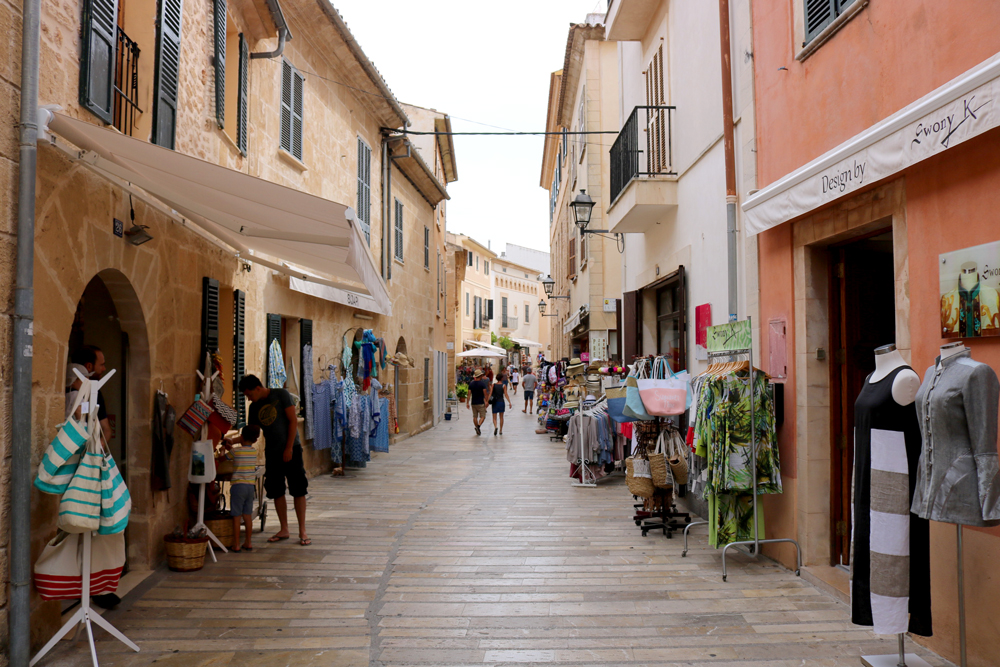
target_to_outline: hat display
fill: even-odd
[[[586,367],[578,357],[572,359],[566,369],[566,375],[571,376],[582,375]]]

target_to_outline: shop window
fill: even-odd
[[[657,354],[667,357],[672,369],[678,371],[686,368],[686,338],[685,291],[683,268],[676,272],[656,288],[656,308]]]

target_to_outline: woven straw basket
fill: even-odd
[[[661,453],[651,453],[649,456],[650,469],[654,486],[662,489],[673,487],[673,480],[667,469],[667,459],[665,454]]]
[[[233,526],[231,516],[214,518],[205,520],[206,527],[218,538],[220,542],[228,547],[233,542]]]
[[[635,478],[633,472],[633,457],[626,458],[626,482],[630,493],[635,496],[645,498],[653,497],[655,490],[652,479],[646,478]]]
[[[167,555],[168,566],[171,570],[183,572],[197,571],[203,568],[207,547],[208,537],[193,539],[182,539],[174,538],[171,534],[164,537],[164,543]]]

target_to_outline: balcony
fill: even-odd
[[[669,211],[677,206],[677,177],[672,158],[672,119],[675,108],[670,106],[636,106],[626,122],[610,150],[610,193],[611,205],[608,211],[609,230],[618,233],[642,233],[657,222]]]
[[[500,327],[501,331],[513,331],[517,330],[519,326],[519,322],[517,317],[511,317],[507,316],[501,318],[501,322]]]
[[[606,21],[606,39],[610,41],[623,41],[640,40],[649,28],[653,18],[659,7],[659,3],[652,0],[609,0]]]
[[[138,59],[140,50],[137,44],[126,35],[119,26],[116,31],[115,72],[113,122],[114,127],[123,134],[131,137],[137,113],[143,113],[138,104]]]

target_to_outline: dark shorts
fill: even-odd
[[[530,400],[533,400],[534,396],[534,390],[525,390],[523,393],[524,399],[526,402]]]
[[[504,414],[506,407],[506,401],[503,399],[496,401],[492,404],[492,414]]]
[[[308,482],[305,473],[301,445],[294,445],[292,460],[286,463],[283,459],[284,450],[265,451],[265,470],[264,485],[266,498],[273,499],[283,497],[286,492],[286,479],[288,493],[294,498],[302,497],[307,494]]]
[[[253,506],[256,489],[254,484],[241,483],[231,484],[230,495],[230,500],[231,516],[251,515],[254,514]]]
[[[520,383],[514,382],[512,383],[512,387],[516,390],[519,384]]]

